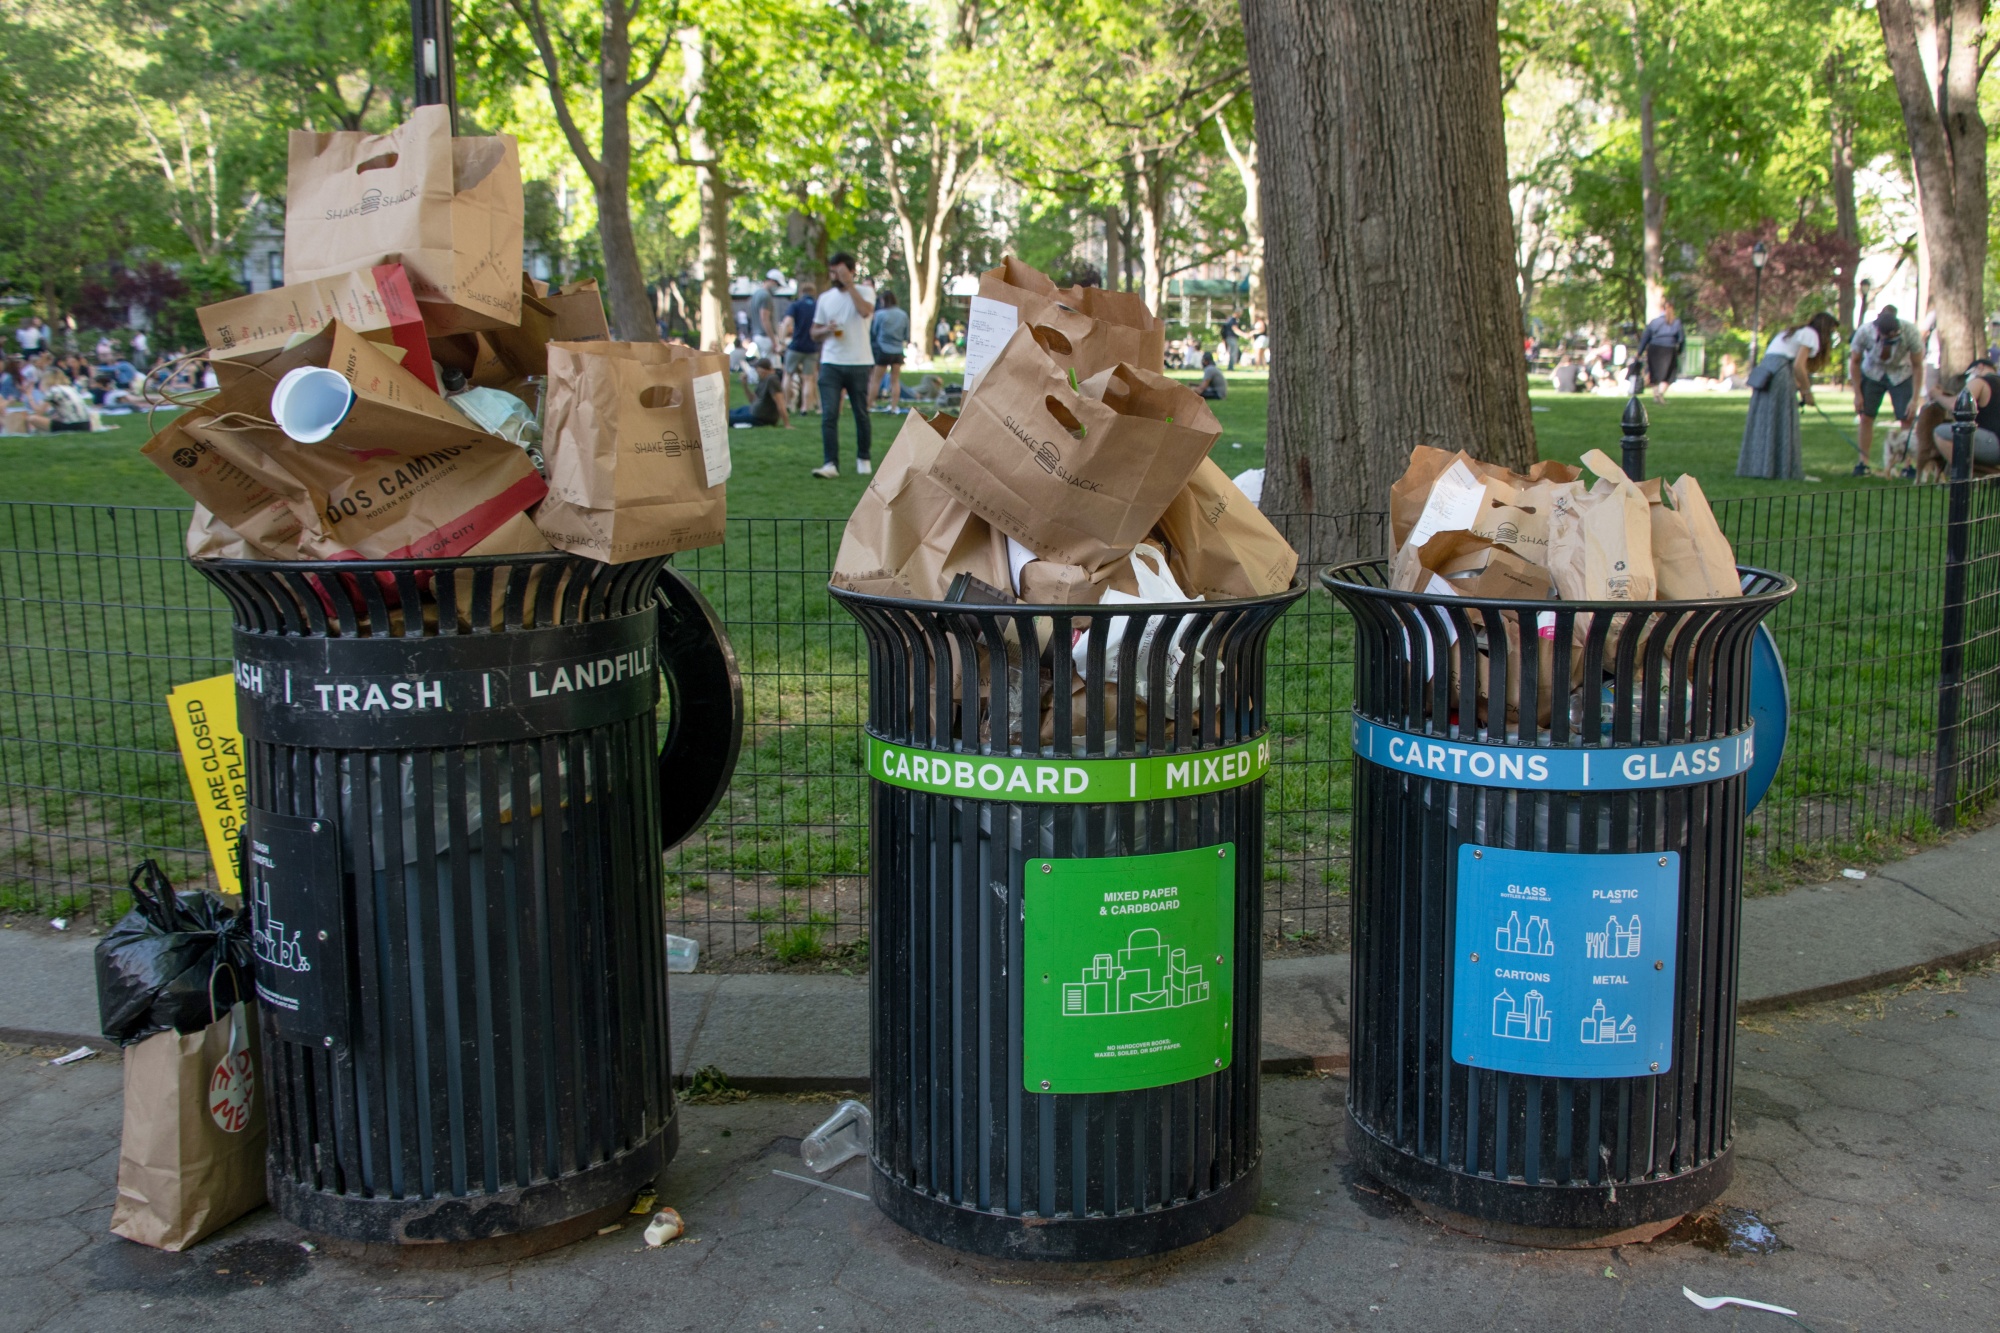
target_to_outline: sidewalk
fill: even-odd
[[[1870,872],[1864,881],[1839,880],[1744,902],[1739,1011],[1760,1013],[1861,992],[1908,976],[1917,969],[1957,968],[2000,951],[2000,826]],[[868,1080],[868,982],[862,978],[800,974],[685,974],[669,979],[674,1067],[680,1074],[715,1065],[737,1086],[757,1092],[865,1090]],[[0,1039],[44,1045],[108,1045],[99,1038],[91,937],[0,929]],[[1347,1068],[1348,955],[1271,960],[1264,968],[1263,1067],[1266,1073],[1337,1072]]]

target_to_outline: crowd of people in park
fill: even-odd
[[[86,357],[70,335],[64,339],[70,350],[58,350],[56,333],[42,318],[30,316],[14,327],[0,359],[0,435],[88,432],[104,417],[126,414],[165,401],[174,393],[214,386],[213,371],[182,349],[156,354],[144,329],[99,333]]]

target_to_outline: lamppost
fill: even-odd
[[[1760,359],[1761,333],[1761,288],[1762,274],[1768,260],[1768,250],[1764,241],[1760,240],[1754,244],[1751,254],[1751,259],[1755,273],[1755,290],[1753,306],[1753,338],[1751,348],[1750,364],[1754,367]]]
[[[1854,326],[1857,330],[1865,321],[1873,286],[1871,281],[1864,278],[1858,282],[1859,304],[1854,317]]]

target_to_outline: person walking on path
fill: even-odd
[[[1240,356],[1241,342],[1241,330],[1238,316],[1233,312],[1226,315],[1219,328],[1220,337],[1225,350],[1228,371],[1234,371],[1237,367]]]
[[[778,306],[776,296],[777,287],[784,279],[784,275],[779,269],[771,269],[751,293],[748,304],[751,337],[760,357],[768,359],[774,355],[777,347]]]
[[[842,251],[829,260],[830,289],[818,298],[810,331],[820,348],[819,387],[824,463],[812,475],[827,479],[838,478],[838,433],[841,396],[846,394],[856,425],[856,473],[864,476],[872,472],[872,431],[866,398],[874,362],[869,332],[876,294],[872,287],[858,281],[856,257]]]
[[[1884,396],[1889,396],[1896,421],[1908,429],[1915,409],[1915,392],[1923,347],[1922,335],[1915,325],[1900,319],[1896,305],[1883,305],[1873,321],[1858,326],[1851,341],[1847,376],[1854,385],[1854,408],[1858,418],[1858,446],[1864,461],[1872,455],[1875,422]],[[1856,464],[1858,475],[1868,466],[1865,461]],[[1888,467],[1885,447],[1884,470]]]
[[[1811,377],[1829,363],[1835,320],[1831,313],[1821,312],[1773,338],[1762,360],[1750,375],[1751,398],[1736,471],[1738,477],[1796,481],[1804,478],[1800,429],[1800,406],[1814,404]]]
[[[1672,302],[1663,299],[1660,313],[1645,326],[1638,346],[1637,355],[1643,362],[1648,383],[1652,386],[1655,405],[1663,403],[1668,387],[1677,376],[1680,358],[1685,345],[1685,331]]]
[[[900,307],[895,292],[885,289],[880,293],[880,303],[871,319],[870,334],[875,367],[871,378],[870,397],[878,411],[884,407],[882,391],[884,380],[888,381],[886,409],[893,414],[900,411],[901,373],[910,331],[909,313]]]

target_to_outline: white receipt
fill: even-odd
[[[1408,544],[1420,548],[1433,536],[1441,532],[1469,529],[1477,517],[1485,488],[1483,482],[1459,459],[1437,477],[1426,501],[1425,507],[1408,537]]]
[[[1024,566],[1040,557],[1010,536],[1006,540],[1010,572],[1011,591],[1018,596],[1020,592],[1020,576]]]
[[[702,447],[708,488],[720,485],[730,477],[732,468],[727,411],[727,392],[724,372],[716,371],[693,377],[692,400]]]
[[[1020,321],[1018,307],[989,298],[974,296],[971,300],[966,332],[965,387],[968,392],[973,388],[977,378],[996,356],[1012,335]]]

